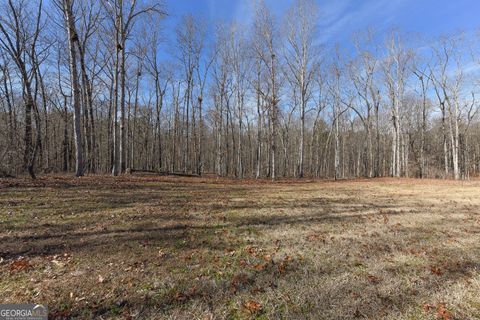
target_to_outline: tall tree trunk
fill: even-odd
[[[125,102],[125,79],[126,75],[125,64],[125,48],[126,36],[122,30],[122,35],[121,33],[122,41],[121,49],[120,72],[120,140],[119,149],[120,163],[119,165],[120,173],[124,173],[126,168],[126,137],[127,139],[126,130]],[[121,20],[123,15],[119,15]],[[122,21],[119,25],[123,25]]]
[[[116,47],[116,55],[114,64],[113,87],[113,117],[112,140],[112,175],[116,177],[119,173],[119,161],[118,130],[118,93],[119,81],[118,77],[119,69],[119,44],[117,38]]]
[[[447,137],[446,126],[445,121],[446,123],[445,107],[444,103],[441,104],[442,118],[442,124],[443,142],[443,146],[444,166],[445,178],[448,178],[449,173],[448,154]]]
[[[302,87],[301,98],[300,123],[300,132],[299,153],[299,160],[298,177],[303,179],[304,175],[304,160],[305,154],[304,156],[305,148],[305,110],[306,106],[305,95],[303,88]]]
[[[76,163],[75,164],[75,175],[78,177],[83,175],[83,169],[84,171],[83,162],[82,144],[81,129],[81,117],[80,94],[80,89],[78,77],[77,64],[76,57],[75,42],[79,40],[76,31],[71,0],[64,0],[64,13],[68,36],[69,46],[69,50],[70,74],[72,90],[72,96],[74,111],[74,130]]]
[[[89,78],[87,69],[85,61],[85,49],[83,44],[82,46],[78,40],[77,44],[79,52],[82,85],[84,93],[84,101],[85,123],[89,123],[86,126],[86,138],[88,154],[88,158],[87,162],[88,170],[93,173],[95,172],[95,164],[96,144],[94,120],[93,111],[93,102],[92,85]]]
[[[201,96],[199,97],[198,98],[199,118],[199,127],[198,132],[199,130],[198,137],[199,135],[198,144],[197,167],[197,171],[196,169],[198,175],[202,175],[203,171],[203,146],[202,148],[203,140],[203,120],[202,107],[203,97]]]

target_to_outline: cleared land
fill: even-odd
[[[0,301],[4,303],[35,302],[48,304],[53,318],[186,319],[356,319],[480,319],[480,182],[427,181],[386,179],[332,182],[310,182],[288,181],[276,183],[172,177],[134,177],[114,178],[106,177],[50,177],[37,180],[0,180]]]

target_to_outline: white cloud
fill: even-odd
[[[388,27],[394,19],[397,11],[409,1],[402,0],[367,0],[361,1],[345,0],[333,1],[322,0],[320,4],[321,17],[319,22],[320,26],[320,37],[322,42],[328,42],[338,37],[346,34],[350,35],[354,31],[370,26],[380,29]]]

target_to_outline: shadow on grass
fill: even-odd
[[[30,210],[38,211],[39,222],[32,225],[24,224],[0,232],[0,257],[11,261],[21,256],[38,258],[65,253],[99,259],[124,253],[135,258],[139,247],[163,248],[181,253],[199,249],[219,255],[247,244],[241,236],[242,232],[253,230],[260,232],[277,228],[328,225],[334,227],[347,223],[354,229],[366,223],[366,215],[373,211],[392,217],[402,214],[406,207],[400,203],[368,203],[353,197],[338,199],[316,197],[297,201],[269,198],[263,199],[256,186],[229,186],[202,184],[193,185],[168,183],[157,185],[144,185],[122,182],[118,185],[99,186],[93,194],[88,192],[96,186],[86,184],[60,183],[47,186],[48,190],[43,188],[9,190],[9,197],[37,192],[27,204],[3,196],[0,205],[23,210],[25,215]],[[140,309],[140,317],[149,318],[156,310],[161,314],[197,299],[211,308],[220,301],[224,302],[239,293],[261,287],[276,291],[281,276],[288,276],[293,285],[309,288],[309,279],[305,277],[338,279],[338,285],[327,290],[319,286],[306,289],[299,301],[310,307],[310,318],[320,315],[331,315],[328,319],[381,318],[389,313],[388,306],[399,314],[415,304],[428,292],[432,294],[458,281],[480,267],[474,260],[458,260],[458,254],[443,247],[438,256],[450,256],[454,263],[443,267],[443,261],[429,258],[429,262],[442,266],[441,276],[431,275],[420,280],[414,289],[420,292],[420,297],[412,293],[412,289],[400,287],[386,294],[378,285],[372,284],[366,275],[354,283],[342,281],[342,272],[351,272],[351,269],[337,270],[318,270],[307,264],[300,264],[286,273],[279,274],[278,263],[249,273],[239,288],[232,291],[232,284],[237,275],[224,276],[218,284],[206,284],[191,291],[189,274],[173,285],[180,290],[163,293],[156,297],[147,297],[135,291],[120,301],[104,300],[87,310],[74,309],[70,315],[80,317],[83,312],[87,312],[87,317],[113,316],[112,311]],[[384,244],[391,242],[391,238],[379,236],[369,248],[362,247],[360,243],[350,243],[348,248],[331,244],[332,256],[345,250],[355,253],[365,251],[380,261],[391,255],[391,249]],[[417,243],[425,239],[425,228],[399,227],[395,230],[399,235],[398,246]],[[394,269],[387,270],[383,282],[398,277],[401,270],[409,270],[411,266],[397,262]],[[338,304],[342,299],[354,301],[340,310],[325,311],[324,306]],[[65,221],[56,217],[69,210],[79,217]],[[234,230],[239,237],[235,239],[220,236],[224,230]],[[305,318],[303,311],[292,309],[287,317]],[[52,189],[61,193],[48,201],[39,195],[47,195]],[[48,305],[54,310],[58,310],[64,296]],[[339,268],[345,261],[338,255]],[[445,238],[438,235],[431,235],[438,240]],[[180,268],[185,261],[176,261]],[[302,272],[294,273],[303,267]]]
[[[60,254],[66,251],[81,252],[103,247],[108,248],[122,244],[149,241],[158,246],[169,247],[185,238],[187,232],[195,241],[188,241],[187,248],[192,249],[204,248],[215,250],[226,249],[212,246],[206,239],[211,238],[215,231],[226,229],[236,229],[241,230],[255,228],[261,229],[291,226],[321,224],[361,223],[366,219],[363,211],[371,208],[353,208],[357,212],[352,212],[352,208],[346,205],[341,207],[314,200],[311,204],[303,203],[309,207],[309,213],[287,214],[278,212],[279,210],[288,211],[292,206],[283,206],[267,207],[272,210],[271,214],[227,216],[222,220],[215,217],[206,222],[192,216],[173,213],[136,214],[124,223],[132,224],[128,228],[116,226],[112,224],[99,230],[84,231],[82,227],[85,223],[77,220],[71,223],[47,223],[37,226],[23,226],[17,230],[30,231],[30,233],[19,235],[0,235],[1,247],[0,256],[6,259],[14,259],[20,256],[27,256],[31,257]],[[244,204],[224,207],[215,206],[218,214],[225,210],[253,210],[262,208],[254,204]],[[195,207],[201,211],[212,211],[209,204],[204,205],[196,203]],[[398,215],[398,212],[390,210],[387,215]],[[391,205],[377,208],[393,209]],[[176,222],[183,219],[183,223]]]

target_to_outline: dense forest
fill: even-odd
[[[167,34],[164,25],[169,17],[168,4],[152,0],[49,0],[1,0],[0,28],[0,176],[11,176],[69,172],[78,176],[97,173],[122,174],[138,169],[162,173],[211,174],[241,178],[321,177],[340,178],[389,176],[466,179],[478,175],[480,168],[478,102],[480,59],[477,34],[460,32],[431,39],[393,29],[386,33],[362,29],[353,34],[348,48],[323,44],[318,22],[323,13],[313,0],[296,0],[284,16],[276,17],[262,1],[255,1],[255,15],[252,23],[209,21],[200,16],[184,16],[173,34]]]

